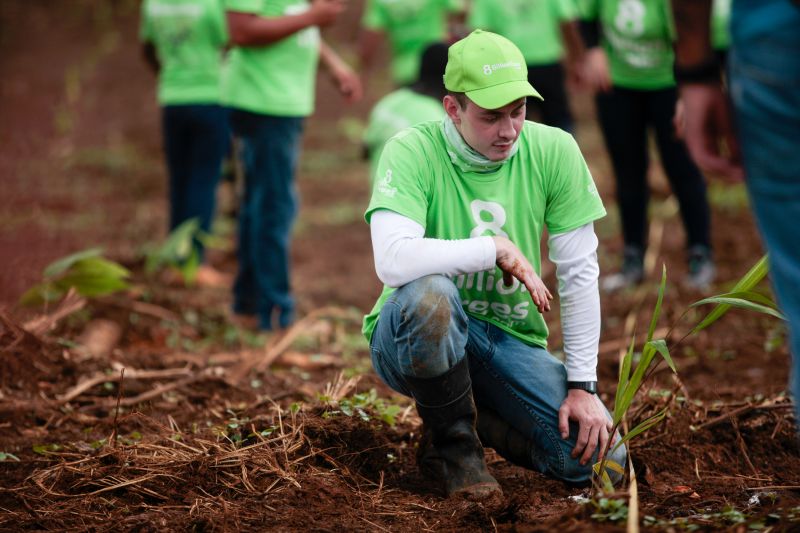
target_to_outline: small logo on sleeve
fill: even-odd
[[[377,190],[381,193],[388,197],[392,198],[396,195],[397,191],[396,187],[390,186],[393,178],[393,173],[391,169],[387,169],[385,175],[379,182],[377,186]]]

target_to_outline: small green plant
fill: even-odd
[[[318,400],[322,403],[330,405],[333,409],[324,411],[323,418],[329,418],[341,414],[351,417],[355,415],[365,421],[370,421],[371,417],[368,411],[373,412],[382,421],[391,426],[395,425],[397,415],[401,412],[402,408],[397,405],[387,403],[383,398],[378,397],[377,392],[374,388],[367,392],[355,394],[353,396],[336,401],[324,395],[318,396]]]
[[[200,257],[195,242],[202,239],[199,218],[193,218],[183,222],[171,232],[163,243],[150,249],[146,253],[145,272],[150,275],[164,268],[170,268],[178,270],[187,284],[193,283],[200,263]]]
[[[0,462],[11,461],[19,462],[20,460],[17,456],[11,453],[7,452],[0,452]]]
[[[656,355],[660,355],[672,371],[678,373],[664,339],[653,339],[658,319],[660,315],[666,284],[666,266],[662,270],[662,277],[658,292],[658,296],[649,327],[647,337],[636,368],[631,372],[634,359],[635,333],[622,361],[612,417],[612,435],[616,433],[623,421],[635,397],[646,380],[657,367]],[[607,468],[624,476],[624,471],[621,465],[607,458],[611,444],[609,440],[603,453],[603,459],[594,466],[594,470],[601,478],[604,486],[608,492],[613,491],[613,485],[607,472]],[[666,408],[643,421],[620,438],[611,449],[611,454],[625,443],[659,423],[666,415]]]
[[[628,507],[624,499],[620,498],[606,498],[605,497],[590,501],[596,510],[591,516],[592,519],[602,522],[608,521],[611,522],[617,522],[627,520],[628,514]]]
[[[666,266],[662,270],[662,277],[657,300],[650,323],[647,338],[635,369],[631,374],[631,370],[637,355],[634,351],[635,334],[622,361],[612,417],[613,421],[612,435],[616,432],[626,415],[634,398],[643,385],[656,369],[660,360],[656,358],[659,354],[673,372],[678,373],[669,350],[674,348],[690,335],[698,332],[716,322],[731,308],[739,308],[763,313],[781,319],[785,319],[771,299],[752,290],[765,278],[768,271],[768,257],[764,256],[736,283],[730,292],[703,299],[692,304],[680,317],[679,322],[691,310],[703,305],[713,304],[717,306],[672,347],[668,347],[664,339],[653,339],[663,300],[666,283]],[[666,417],[667,408],[664,409],[642,421],[617,441],[611,449],[612,453],[620,446],[655,426]],[[609,491],[613,489],[607,469],[624,474],[622,467],[614,462],[607,459],[610,442],[604,451],[604,460],[594,465],[595,473],[600,476],[604,487]]]
[[[102,296],[125,290],[129,287],[128,279],[131,272],[117,263],[102,257],[102,248],[91,248],[62,258],[48,265],[43,272],[43,281],[27,290],[20,299],[20,303],[24,305],[37,305],[54,302],[62,298],[70,289],[74,289],[79,295],[90,298]]]

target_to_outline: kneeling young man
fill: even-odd
[[[441,482],[446,493],[479,500],[500,494],[500,486],[487,470],[482,444],[491,447],[511,462],[580,485],[590,480],[592,465],[610,437],[610,415],[596,395],[596,371],[600,324],[597,256],[593,222],[606,214],[588,168],[572,136],[561,130],[524,120],[526,96],[541,98],[528,81],[523,55],[508,39],[478,29],[450,47],[445,75],[445,119],[404,130],[388,142],[378,164],[374,190],[365,216],[370,225],[377,274],[386,287],[364,325],[376,372],[392,389],[414,398],[424,427],[418,458],[421,469]],[[549,231],[549,256],[557,268],[566,366],[546,351],[548,330],[541,313],[550,309],[551,296],[540,279],[540,243],[544,227]],[[610,459],[624,465],[625,449],[621,446]]]

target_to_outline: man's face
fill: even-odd
[[[468,99],[466,107],[462,109],[455,97],[449,95],[444,98],[445,109],[468,145],[492,161],[499,161],[507,158],[514,143],[520,135],[524,123],[526,110],[526,99],[522,98],[510,103],[503,107],[492,110],[481,108]]]

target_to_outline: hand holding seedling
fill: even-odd
[[[314,0],[311,6],[310,10],[316,26],[322,27],[330,25],[334,23],[339,15],[346,9],[346,2],[342,0]]]
[[[606,447],[612,427],[612,422],[606,415],[605,409],[596,395],[579,389],[571,389],[559,410],[559,430],[563,439],[567,439],[569,435],[569,420],[578,422],[579,428],[576,445],[571,454],[573,459],[581,455],[580,462],[583,466],[591,459],[595,451],[599,451],[597,461],[602,460],[602,454]]]
[[[507,238],[499,236],[493,236],[496,248],[496,264],[503,272],[503,279],[506,286],[512,285],[514,277],[525,285],[540,313],[550,310],[550,301],[553,297],[529,262],[515,244]]]

